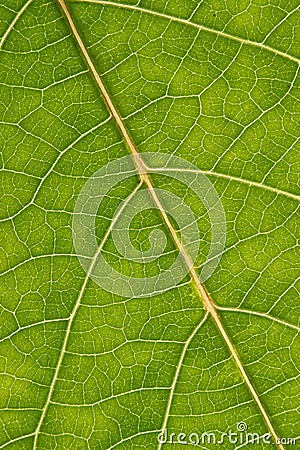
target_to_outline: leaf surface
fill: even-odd
[[[1,117],[0,296],[1,300],[0,355],[1,378],[0,449],[161,449],[182,448],[185,443],[158,443],[159,432],[174,433],[174,441],[184,432],[191,447],[219,449],[219,442],[194,442],[195,434],[213,433],[218,441],[223,433],[238,432],[239,443],[224,439],[224,448],[232,450],[246,446],[240,423],[260,438],[253,448],[268,449],[262,437],[269,432],[276,449],[290,448],[285,441],[299,436],[299,112],[300,13],[298,1],[244,2],[177,0],[79,1],[11,0],[1,3],[0,47]],[[87,180],[100,168],[131,153],[138,155],[151,152],[184,158],[209,178],[220,198],[226,215],[226,246],[214,274],[201,285],[198,276],[210,250],[211,226],[206,209],[193,190],[161,174],[139,174],[114,187],[99,206],[96,223],[98,243],[105,258],[118,271],[140,278],[166,271],[180,250],[180,231],[166,213],[148,209],[139,212],[130,225],[129,234],[136,249],[147,252],[150,232],[159,229],[166,235],[165,253],[147,268],[119,257],[109,232],[115,212],[125,198],[145,188],[151,194],[152,187],[168,190],[183,198],[196,215],[202,246],[190,273],[173,288],[149,297],[131,298],[106,292],[87,275],[79,262],[72,240],[72,222],[77,198]]]

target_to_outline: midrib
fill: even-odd
[[[147,172],[147,168],[143,160],[129,134],[107,90],[104,85],[90,56],[81,38],[76,26],[64,0],[57,0],[64,13],[67,22],[92,74],[112,116],[119,128],[124,140],[128,147],[133,157],[140,180],[140,184],[144,184],[147,188],[150,196],[156,204],[178,250],[189,269],[190,274],[193,284],[204,304],[206,311],[211,315],[233,358],[247,387],[251,393],[254,400],[273,438],[278,441],[278,436],[262,403],[245,370],[237,352],[228,336],[212,300],[202,284],[201,284],[196,270],[191,261],[189,256],[180,241],[172,225],[157,196],[153,187],[152,182]],[[90,273],[94,269],[92,264],[83,284],[78,298],[75,304],[71,315],[53,379],[49,391],[38,425],[35,432],[34,446],[34,450],[37,448],[38,436],[49,406],[67,345],[73,321],[79,307],[80,302],[88,282]],[[169,403],[164,420],[162,432],[167,424],[171,403]],[[97,257],[101,251],[103,246],[103,241],[93,259],[95,262]],[[183,361],[183,357],[175,372],[178,374]],[[279,450],[284,450],[283,444],[278,444]],[[112,225],[111,225],[106,234],[110,232]],[[175,390],[176,379],[173,388]],[[137,191],[135,190],[132,195]]]

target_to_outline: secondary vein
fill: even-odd
[[[248,45],[254,46],[273,53],[297,63],[300,64],[300,59],[265,44],[246,39],[218,30],[201,25],[190,21],[191,20],[180,18],[167,14],[159,12],[133,5],[129,5],[120,3],[116,3],[112,1],[102,0],[72,0],[70,1],[77,2],[95,3],[99,4],[113,6],[117,7],[145,13],[153,15],[186,25],[205,31]]]
[[[54,374],[43,410],[35,432],[33,450],[37,449],[38,438],[40,430],[42,425],[51,400],[56,382],[58,378],[59,371],[61,367],[64,355],[65,355],[73,322],[80,305],[87,285],[98,259],[98,257],[102,251],[105,244],[110,234],[113,227],[126,207],[128,203],[140,188],[143,182],[140,182],[133,191],[128,197],[112,221],[99,246],[97,251],[92,260],[88,271],[86,275],[83,283],[78,297],[74,306],[71,314],[69,318],[68,324],[62,347],[60,353],[58,361]]]
[[[21,16],[28,7],[32,2],[34,0],[28,0],[17,14],[11,23],[0,41],[0,50],[1,50],[8,36],[13,29],[15,25]]]

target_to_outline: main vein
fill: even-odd
[[[147,188],[150,196],[159,210],[164,221],[183,260],[189,269],[190,275],[196,289],[204,304],[206,310],[212,317],[232,356],[241,374],[243,379],[260,411],[269,430],[276,442],[279,442],[278,436],[264,407],[244,368],[239,356],[230,339],[217,312],[212,300],[201,283],[196,270],[188,254],[182,245],[154,189],[145,164],[130,136],[110,96],[103,83],[91,58],[81,38],[76,26],[64,0],[57,0],[63,11],[73,34],[90,70],[94,77],[98,87],[104,98],[110,112],[121,132],[124,140],[130,150],[134,160],[138,174],[140,178],[140,183],[127,200],[129,201],[143,183]],[[101,253],[104,244],[114,225],[115,220],[111,224],[93,259],[70,318],[58,362],[45,405],[38,425],[36,431],[34,443],[34,450],[37,448],[38,435],[45,417],[51,399],[67,345],[74,317],[78,309],[89,279],[99,255]],[[173,394],[168,405],[164,420],[163,427],[166,427],[171,405]],[[116,221],[125,207],[125,203],[115,219]],[[173,383],[172,388],[174,393],[177,377]],[[283,444],[278,444],[279,450],[284,450]],[[183,361],[180,361],[177,372],[178,374]],[[192,337],[196,333],[192,333]],[[184,351],[182,359],[184,358]]]

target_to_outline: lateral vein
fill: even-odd
[[[46,414],[49,405],[51,401],[55,385],[58,378],[59,371],[66,351],[73,322],[80,305],[87,285],[96,263],[100,254],[101,253],[114,225],[117,221],[122,213],[127,204],[140,188],[143,182],[140,182],[128,197],[112,221],[99,246],[96,253],[93,258],[81,288],[79,295],[73,308],[73,310],[69,318],[68,325],[56,368],[54,374],[47,397],[39,422],[35,431],[33,450],[37,449],[38,436]]]
[[[224,307],[214,304],[216,309],[222,311],[226,311],[236,313],[242,313],[250,315],[252,315],[264,318],[274,322],[293,329],[297,331],[298,332],[300,332],[300,327],[291,323],[285,321],[269,315],[269,314],[257,311],[240,308],[228,307]]]
[[[247,39],[242,38],[228,33],[201,25],[191,21],[187,19],[180,18],[167,14],[159,12],[133,5],[129,5],[121,3],[116,3],[112,1],[102,0],[69,0],[78,3],[82,2],[87,3],[93,3],[112,6],[131,10],[135,11],[142,12],[163,18],[186,25],[224,37],[239,42],[243,44],[254,46],[273,53],[297,63],[300,64],[300,59],[262,43],[257,42]]]
[[[8,36],[13,29],[15,25],[21,16],[27,8],[32,2],[34,0],[28,0],[17,14],[4,34],[1,40],[0,41],[0,50],[1,50]]]
[[[169,416],[173,398],[177,382],[184,359],[189,345],[193,338],[205,322],[209,314],[207,311],[198,324],[194,329],[188,338],[184,345],[178,362],[173,380],[171,387],[168,401],[166,411],[164,418],[162,429],[162,433],[163,435],[166,429]],[[160,450],[162,446],[161,441],[158,446],[158,450]]]

